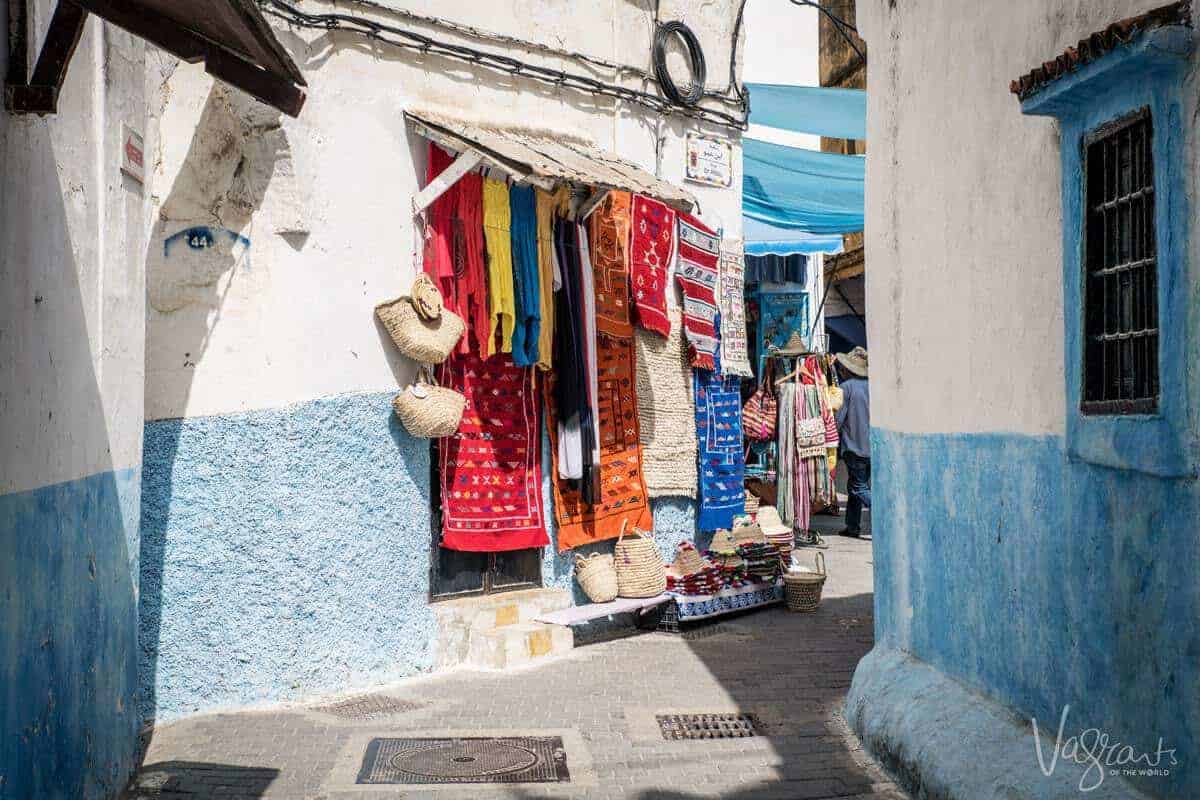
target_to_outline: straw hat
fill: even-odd
[[[734,541],[737,545],[748,544],[762,544],[766,543],[766,539],[762,529],[758,524],[742,525],[734,528],[731,534]]]
[[[691,576],[713,566],[701,556],[695,547],[687,543],[681,543],[677,548],[675,560],[667,569],[667,574],[676,577]]]
[[[806,344],[798,331],[793,331],[789,339],[782,349],[773,346],[769,349],[772,355],[781,356],[797,356],[806,354],[810,352],[808,345]]]
[[[757,515],[757,522],[765,534],[769,535],[773,534],[777,535],[786,533],[791,534],[791,528],[783,523],[776,507],[769,505],[763,505],[760,509]]]
[[[868,377],[868,355],[867,350],[860,346],[855,348],[849,353],[840,353],[836,355],[837,361],[848,371],[860,377]]]
[[[709,548],[711,552],[721,554],[731,554],[736,553],[737,542],[735,542],[729,530],[723,529],[718,529],[714,535]]]

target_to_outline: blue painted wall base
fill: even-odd
[[[139,473],[138,469],[107,472],[30,491],[0,496],[0,627],[0,798],[85,800],[114,797],[123,789],[134,766],[139,720],[135,705],[137,682],[137,597],[136,593]]]
[[[1195,763],[1200,722],[1200,554],[1200,491],[1194,481],[1168,479],[1069,460],[1063,438],[997,434],[915,435],[876,429],[873,436],[873,521],[877,650],[906,652],[1023,717],[1055,721],[1067,704],[1080,730],[1095,727],[1143,752],[1154,751],[1159,739],[1185,757],[1169,777],[1136,782],[1139,789],[1155,797],[1200,797],[1200,764]],[[903,708],[904,696],[874,698],[874,703]],[[865,662],[855,680],[868,680],[869,662]],[[924,760],[941,756],[921,750]]]

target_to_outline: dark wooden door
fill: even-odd
[[[433,601],[541,587],[542,548],[537,548],[497,553],[476,553],[451,550],[441,547],[441,521],[440,472],[437,441],[431,441],[431,566],[430,597]]]

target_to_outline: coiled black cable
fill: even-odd
[[[652,51],[654,72],[663,93],[672,102],[678,105],[690,107],[698,104],[704,95],[706,79],[706,65],[700,42],[690,28],[680,21],[670,21],[659,25],[655,33]],[[668,41],[672,35],[678,35],[687,50],[691,76],[691,81],[686,94],[682,93],[673,79],[666,64],[666,50]]]

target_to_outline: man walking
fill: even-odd
[[[844,398],[842,406],[835,415],[839,431],[841,454],[848,471],[848,498],[845,515],[846,526],[839,535],[857,537],[861,536],[861,518],[863,506],[870,508],[870,433],[869,410],[868,355],[863,347],[855,347],[851,352],[836,355]]]

